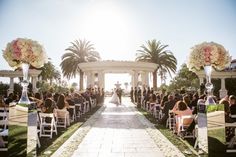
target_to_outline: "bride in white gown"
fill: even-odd
[[[120,105],[120,100],[117,94],[117,92],[115,89],[114,91],[110,101],[108,102],[113,103],[119,105]]]

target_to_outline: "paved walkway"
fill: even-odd
[[[132,105],[128,104],[117,106],[113,104],[108,103],[105,110],[101,114],[101,115],[94,125],[85,137],[81,143],[76,151],[74,152],[73,157],[111,157],[109,156],[116,157],[143,157],[148,155],[148,157],[160,157],[164,155],[162,153],[155,143],[148,134],[145,129],[145,126],[137,119],[135,111]]]
[[[124,103],[118,107],[114,104],[107,103],[103,106],[92,116],[69,138],[51,157],[118,157],[160,157],[164,156],[173,157],[184,157],[184,155],[164,136],[155,128],[153,124],[148,121],[140,112],[138,112],[134,105],[130,102],[129,98],[123,98],[122,100]]]

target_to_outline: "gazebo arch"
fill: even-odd
[[[14,78],[21,77],[23,77],[23,75],[22,71],[5,70],[0,70],[0,77],[6,77],[10,78],[10,86],[7,92],[9,95],[9,93],[13,93],[14,89]],[[29,69],[29,77],[31,77],[32,89],[34,93],[37,92],[36,84],[38,77],[38,76],[41,72],[41,70]]]
[[[220,79],[221,81],[221,89],[219,90],[220,98],[221,98],[225,97],[228,93],[227,89],[225,87],[225,79],[228,78],[236,78],[236,71],[228,70],[230,71],[217,71],[213,70],[212,73],[211,78]],[[205,74],[203,70],[201,71],[195,72],[199,78],[200,82],[200,86],[203,82],[204,83]]]
[[[87,87],[91,87],[95,85],[95,74],[97,74],[98,80],[98,85],[101,89],[105,87],[105,73],[128,73],[132,76],[131,83],[133,87],[137,86],[138,81],[138,77],[139,73],[141,75],[142,85],[145,86],[149,86],[149,73],[153,73],[157,66],[157,65],[153,63],[142,62],[128,61],[115,61],[111,60],[113,61],[101,61],[85,63],[80,63],[79,66],[85,74],[86,81]]]

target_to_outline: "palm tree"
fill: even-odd
[[[50,81],[50,85],[51,85],[53,80],[57,80],[61,78],[61,74],[60,71],[57,70],[53,64],[49,61],[49,62],[44,64],[44,65],[41,69],[42,71],[39,76],[40,76],[43,78],[41,79],[47,81],[48,80]]]
[[[99,53],[94,50],[93,43],[92,45],[89,41],[83,40],[75,40],[75,41],[70,43],[73,44],[66,49],[66,53],[62,56],[62,61],[60,65],[61,66],[63,75],[69,79],[76,76],[79,72],[80,78],[80,90],[84,89],[83,88],[83,72],[81,68],[80,70],[79,64],[81,63],[88,62],[92,62],[97,61],[101,59]]]
[[[153,73],[153,87],[155,91],[157,88],[157,72],[162,69],[166,69],[166,70],[169,74],[171,77],[171,72],[175,72],[176,70],[177,61],[171,51],[164,49],[169,46],[167,45],[162,45],[160,41],[157,42],[154,38],[153,40],[148,40],[146,44],[148,46],[142,45],[140,50],[137,51],[141,53],[137,53],[136,56],[136,61],[140,61],[149,62],[157,64],[156,70]]]

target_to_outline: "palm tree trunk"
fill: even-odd
[[[157,89],[157,68],[153,73],[153,88],[155,92]]]
[[[83,89],[83,74],[84,74],[82,70],[80,70],[80,91],[84,90]]]

